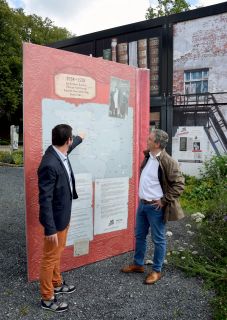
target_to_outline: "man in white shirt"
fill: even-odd
[[[184,179],[176,161],[171,158],[164,150],[168,142],[168,134],[162,130],[156,129],[150,133],[147,142],[148,150],[144,151],[145,158],[141,166],[141,173],[139,187],[139,205],[137,210],[136,225],[136,244],[133,264],[122,268],[121,271],[125,273],[144,272],[144,259],[146,251],[146,239],[150,227],[152,240],[154,245],[154,255],[153,259],[152,272],[148,274],[145,280],[145,284],[153,284],[161,279],[161,271],[166,252],[165,224],[167,220],[178,220],[184,216],[178,200],[180,195],[184,189]]]

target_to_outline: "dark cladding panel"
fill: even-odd
[[[90,55],[90,54],[94,55],[94,43],[93,41],[91,42],[85,43],[74,45],[67,47],[62,47],[61,49],[68,51],[77,53],[86,55]]]
[[[106,39],[96,40],[96,57],[103,57],[103,50],[110,49],[111,49],[111,42],[112,38],[108,38]]]

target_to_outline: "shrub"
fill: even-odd
[[[4,151],[0,152],[0,162],[11,164],[9,163],[13,163],[12,156],[10,152],[8,151]]]
[[[19,151],[13,151],[12,153],[8,151],[0,151],[0,162],[7,163],[7,164],[11,164],[22,165],[23,163],[23,151],[17,150]]]
[[[185,190],[181,198],[181,202],[183,207],[186,212],[192,212],[199,211],[203,213],[205,217],[197,226],[199,227],[196,239],[199,255],[194,255],[189,251],[184,253],[184,258],[183,263],[180,255],[172,258],[176,265],[193,275],[200,275],[205,279],[207,284],[216,291],[216,296],[213,301],[214,307],[214,320],[221,320],[227,319],[227,232],[227,155],[222,156],[213,156],[210,160],[205,162],[200,179],[193,177],[185,176],[186,185]]]
[[[9,145],[10,143],[10,141],[9,140],[1,139],[0,137],[0,145]]]
[[[12,154],[13,163],[17,165],[22,165],[23,163],[23,151],[14,151]]]
[[[189,213],[199,209],[199,211],[206,212],[208,207],[212,206],[213,200],[218,198],[221,193],[226,193],[227,189],[227,155],[221,156],[215,156],[210,159],[204,163],[204,167],[201,171],[201,179],[189,176],[185,176],[185,181],[186,185],[185,190],[181,198],[181,203],[184,209]]]
[[[201,172],[203,179],[214,181],[216,183],[219,181],[224,179],[225,180],[227,176],[227,155],[222,155],[224,156],[214,156],[209,160],[204,163],[204,167],[202,171],[201,169]]]

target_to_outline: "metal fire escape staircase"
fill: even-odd
[[[220,155],[220,145],[225,154],[227,151],[227,139],[226,135],[227,131],[227,123],[225,118],[223,114],[220,109],[220,106],[227,106],[227,101],[223,103],[217,102],[215,96],[221,97],[219,96],[222,95],[222,98],[227,95],[227,93],[224,92],[220,93],[205,93],[180,95],[174,95],[174,105],[173,103],[174,110],[179,112],[185,116],[193,113],[195,116],[199,114],[204,116],[206,119],[206,125],[204,125],[204,129],[207,135],[209,140],[215,151],[217,155]]]

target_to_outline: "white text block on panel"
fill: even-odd
[[[95,184],[95,202],[94,225],[94,234],[98,234],[125,229],[127,228],[128,212],[128,202],[129,178],[109,178],[107,179],[96,179]]]
[[[92,176],[89,174],[79,174],[75,176],[77,193],[78,193],[78,199],[72,201],[72,208],[70,226],[68,233],[67,241],[67,245],[73,245],[75,241],[82,239],[93,240],[93,231],[92,198],[93,194],[92,193]]]

